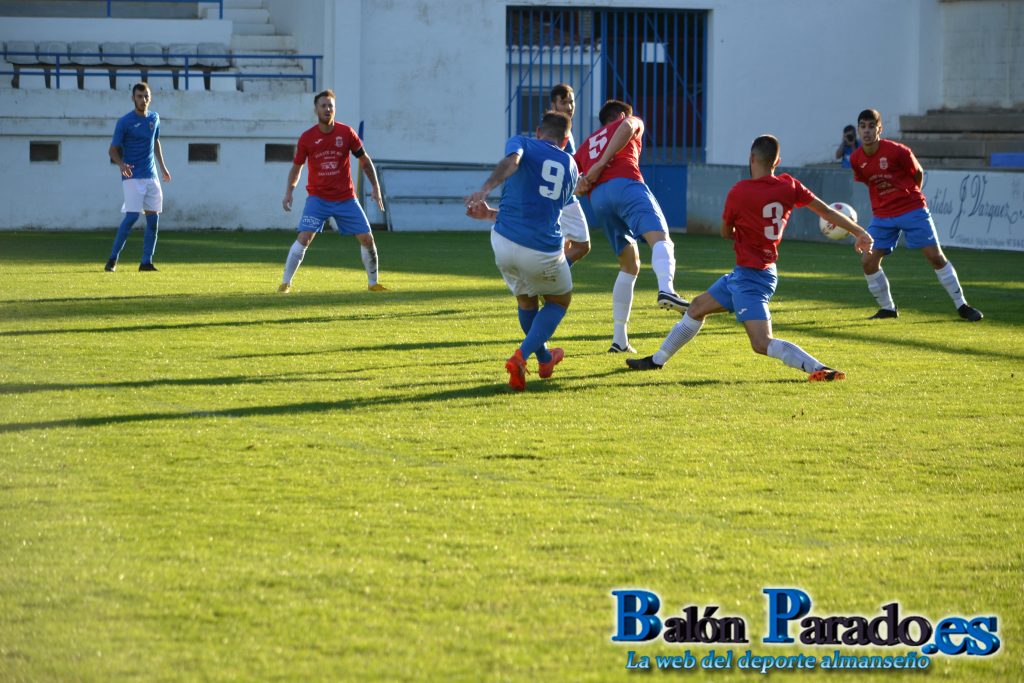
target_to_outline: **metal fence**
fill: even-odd
[[[600,126],[596,115],[601,105],[609,97],[629,102],[646,124],[643,164],[674,164],[705,160],[706,136],[706,71],[707,11],[697,10],[634,10],[599,8],[512,7],[507,9],[507,133],[532,133],[548,104],[549,88],[558,83],[569,83],[576,92],[577,109],[573,135],[580,141]]]

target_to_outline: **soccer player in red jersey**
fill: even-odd
[[[881,138],[882,126],[881,115],[877,110],[867,109],[858,114],[858,131],[863,145],[851,154],[850,161],[855,180],[868,185],[873,217],[868,229],[875,242],[874,250],[862,254],[862,265],[869,289],[881,308],[870,319],[897,318],[899,313],[890,293],[889,281],[881,267],[882,259],[895,250],[901,231],[909,248],[921,249],[957,308],[960,317],[972,322],[982,320],[983,313],[966,302],[955,270],[942,251],[922,188],[924,172],[914,154],[907,146]]]
[[[646,185],[639,168],[644,122],[632,115],[632,106],[619,100],[608,100],[599,111],[600,128],[584,141],[574,155],[582,176],[577,191],[582,194],[589,193],[597,224],[602,226],[619,260],[620,270],[613,288],[613,308],[614,330],[610,352],[635,352],[628,342],[627,327],[632,305],[634,285],[639,272],[639,252],[636,245],[637,239],[644,238],[652,248],[652,267],[658,279],[659,291],[657,302],[660,307],[681,312],[690,304],[675,292],[673,283],[675,271],[674,245],[670,238],[665,217],[654,195]]]
[[[776,176],[775,170],[779,163],[779,142],[773,135],[761,135],[753,141],[749,160],[751,178],[737,183],[727,195],[720,232],[724,238],[733,240],[737,264],[733,271],[719,279],[710,289],[695,298],[679,323],[674,326],[656,354],[642,358],[626,360],[629,368],[636,370],[658,370],[685,344],[694,338],[700,330],[707,315],[725,311],[734,312],[737,320],[743,323],[754,352],[781,360],[786,365],[807,372],[809,381],[828,381],[845,379],[845,373],[826,366],[794,344],[773,337],[768,305],[777,285],[776,263],[779,244],[792,208],[803,206],[856,236],[855,249],[861,253],[869,253],[872,247],[872,238],[864,229],[820,200],[797,180],[787,174]]]
[[[367,273],[369,291],[386,291],[378,282],[378,256],[371,229],[365,214],[356,199],[350,168],[350,154],[357,158],[372,187],[371,196],[383,212],[383,206],[375,167],[353,128],[335,121],[335,97],[333,91],[325,90],[315,95],[314,102],[318,123],[300,135],[282,203],[285,212],[292,209],[293,191],[299,180],[304,162],[308,164],[307,199],[297,227],[298,235],[288,254],[279,293],[290,292],[292,279],[314,237],[322,231],[327,221],[333,217],[339,234],[354,235],[360,243],[362,260]]]

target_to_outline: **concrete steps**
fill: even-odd
[[[899,140],[911,147],[925,168],[941,167],[950,168],[988,168],[992,154],[1007,153],[1024,153],[1024,110],[955,110],[951,111],[931,111],[924,115],[902,116],[900,122],[902,136]]]

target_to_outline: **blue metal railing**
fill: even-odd
[[[4,49],[3,54],[6,60],[7,56],[39,57],[54,57],[54,64],[35,63],[22,68],[18,64],[14,70],[0,70],[0,76],[24,75],[29,76],[55,76],[55,88],[60,88],[60,76],[75,78],[79,75],[86,76],[109,76],[112,71],[117,75],[166,78],[184,78],[184,90],[189,90],[190,79],[221,78],[272,79],[301,79],[310,81],[311,93],[318,90],[318,60],[322,60],[322,55],[215,54],[143,53],[47,52],[9,51]],[[235,60],[255,59],[264,60],[291,60],[309,63],[309,72],[301,74],[275,73],[225,73],[216,71],[231,68],[227,66],[211,66],[199,63],[201,59],[218,59]],[[184,63],[180,65],[163,64],[150,66],[139,64],[112,65],[107,63],[82,65],[74,63],[72,59],[81,57],[102,59],[106,57],[134,59],[138,58],[179,59]]]

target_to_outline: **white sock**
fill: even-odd
[[[361,257],[367,273],[369,287],[378,284],[378,257],[375,244],[371,249],[361,245]]]
[[[809,373],[819,370],[825,366],[796,345],[779,339],[772,339],[769,343],[767,350],[767,355],[780,360],[788,366]]]
[[[627,325],[630,317],[634,288],[637,276],[620,271],[613,287],[613,315],[614,325],[613,342],[624,349],[628,344]]]
[[[652,269],[657,276],[659,291],[675,293],[673,282],[675,271],[676,263],[674,255],[674,244],[668,239],[655,243],[652,249],[652,256],[651,263]]]
[[[873,295],[880,308],[891,310],[896,310],[896,306],[891,296],[889,282],[883,270],[879,269],[876,273],[865,275],[870,293]]]
[[[936,275],[943,286],[953,300],[955,306],[959,308],[967,303],[963,295],[957,274],[951,263],[947,261],[947,264],[942,268],[935,270]]]
[[[694,338],[702,327],[704,321],[695,319],[689,316],[689,313],[685,313],[680,321],[675,324],[657,352],[653,356],[652,360],[659,365],[663,365],[684,345]]]
[[[294,275],[302,261],[304,257],[307,247],[302,245],[297,239],[291,247],[288,254],[282,280],[283,284],[290,284]]]

